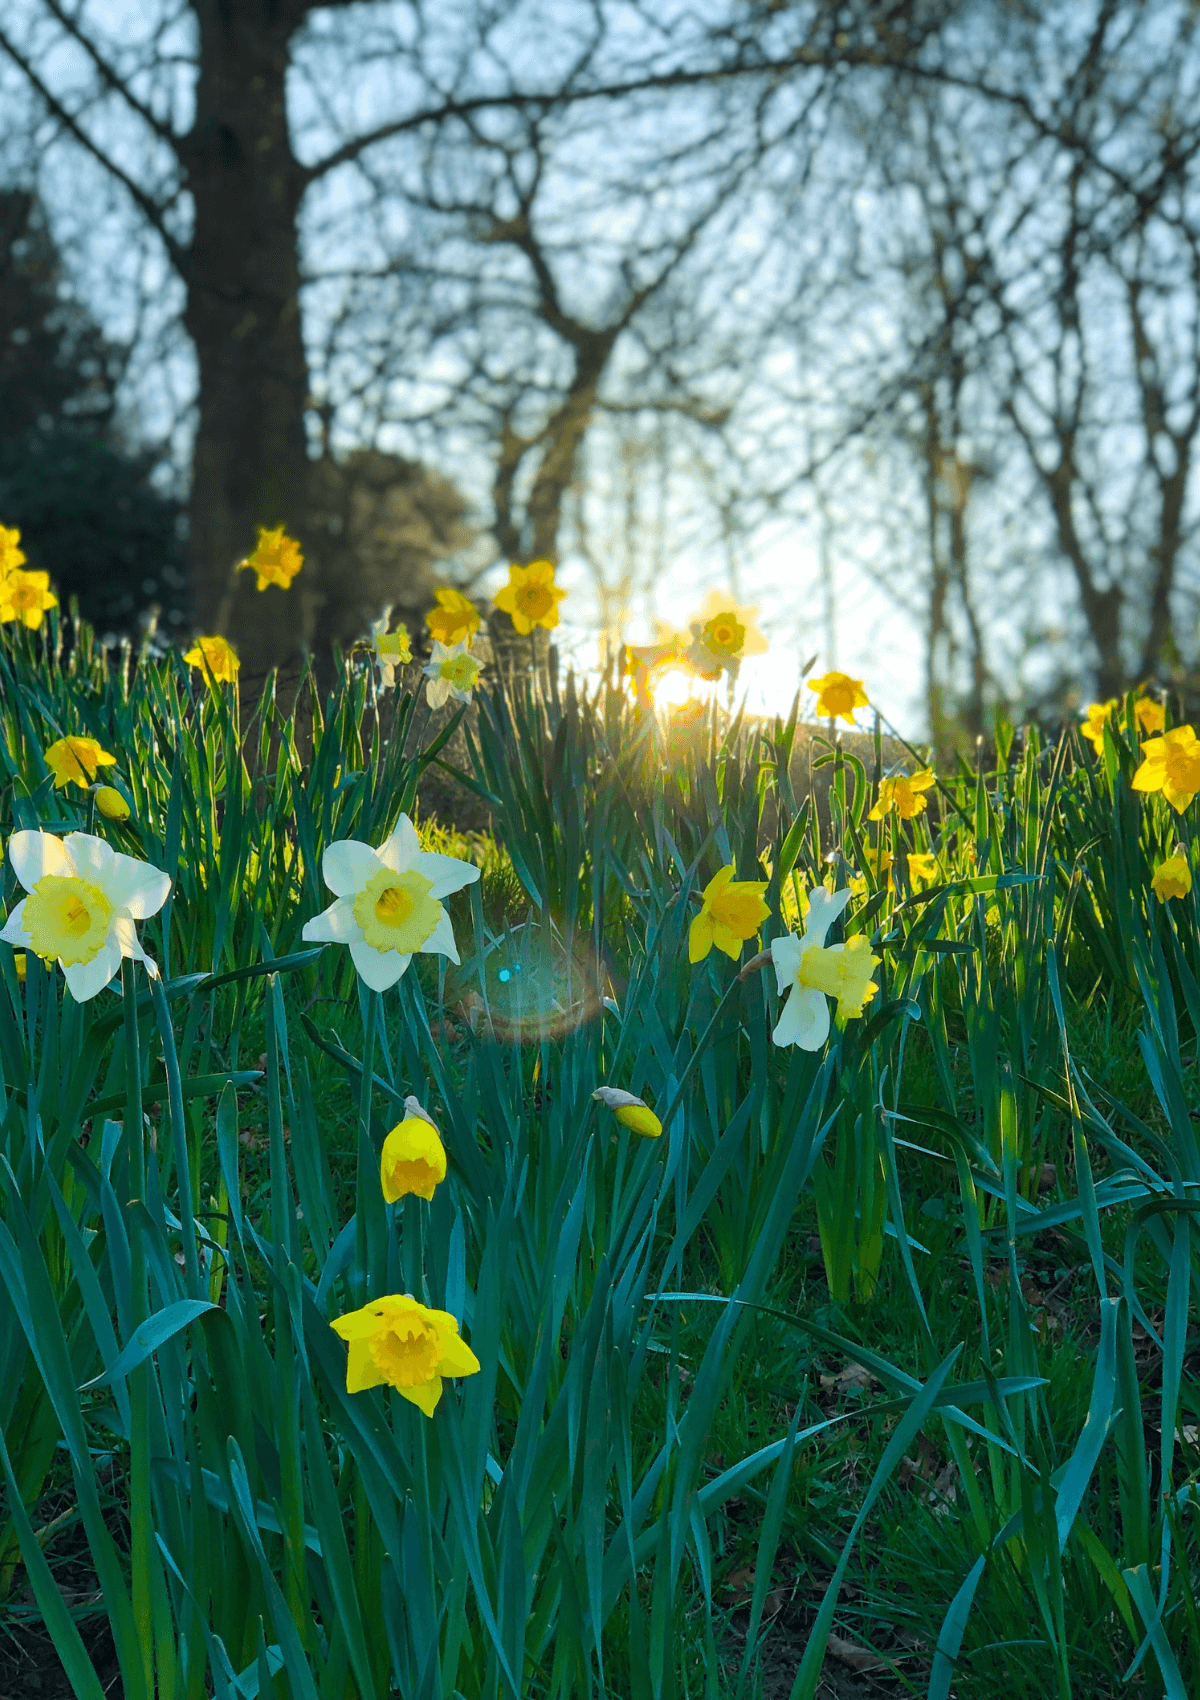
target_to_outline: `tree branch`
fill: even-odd
[[[0,47],[28,80],[51,114],[94,159],[123,187],[163,242],[173,265],[182,275],[186,264],[186,252],[166,226],[163,207],[156,201],[91,139],[76,119],[50,90],[33,66],[0,26]]]
[[[177,154],[179,139],[175,132],[157,118],[153,111],[134,95],[125,82],[103,56],[93,42],[64,10],[59,0],[43,0],[43,4],[61,26],[80,46],[95,67],[105,85],[131,108],[164,144]]]

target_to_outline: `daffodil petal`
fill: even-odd
[[[24,930],[23,921],[26,900],[22,899],[13,908],[0,932],[0,939],[12,944],[31,948],[32,940]]]
[[[369,1338],[350,1340],[347,1369],[347,1392],[352,1393],[365,1390],[383,1384],[386,1378],[375,1362],[371,1352]]]
[[[117,853],[105,841],[90,834],[71,832],[63,841],[63,848],[76,875],[98,886],[108,894],[108,885]]]
[[[806,943],[823,945],[829,928],[841,914],[850,900],[850,889],[846,887],[834,893],[830,893],[823,887],[818,886],[812,891],[807,919]]]
[[[439,953],[444,955],[456,964],[460,962],[450,916],[444,910],[433,931],[419,949],[424,953]]]
[[[305,923],[301,937],[308,942],[325,942],[350,943],[361,936],[354,914],[353,897],[346,896],[337,898],[334,904]]]
[[[480,879],[480,868],[461,859],[432,852],[419,852],[413,859],[411,866],[432,884],[428,896],[438,900]]]
[[[402,1387],[397,1389],[402,1396],[419,1407],[427,1417],[432,1417],[442,1395],[442,1380],[440,1376],[435,1376],[428,1382],[410,1387]]]
[[[829,1007],[825,996],[813,987],[795,987],[789,996],[788,1003],[773,1036],[776,1044],[795,1044],[806,1050],[814,1051],[820,1048],[828,1036],[830,1025]]]
[[[355,895],[379,871],[382,864],[373,849],[359,840],[336,840],[326,847],[322,860],[322,873],[326,884],[336,897],[341,898]]]
[[[448,1335],[442,1339],[439,1372],[442,1376],[461,1376],[478,1372],[481,1367],[479,1360],[468,1345],[456,1334]]]
[[[694,918],[689,929],[689,961],[694,964],[705,958],[711,950],[714,940],[714,931],[711,916],[703,912]]]
[[[377,851],[379,862],[395,872],[403,872],[412,866],[420,851],[420,842],[416,829],[408,816],[402,813],[392,832]]]
[[[18,879],[27,891],[31,891],[45,874],[69,876],[73,870],[62,841],[53,834],[34,830],[24,830],[13,833],[8,844],[9,858]]]
[[[773,964],[777,975],[777,991],[781,997],[794,982],[798,971],[802,950],[801,940],[794,935],[788,934],[772,940],[770,946]]]
[[[123,955],[120,942],[111,935],[94,958],[86,964],[71,964],[63,966],[63,973],[72,996],[79,1003],[87,1001],[108,985],[120,967]]]
[[[103,881],[103,889],[116,908],[125,909],[134,920],[144,920],[159,912],[169,895],[172,883],[170,877],[163,871],[132,857],[116,852]]]
[[[379,952],[360,939],[351,939],[349,947],[356,969],[365,984],[372,990],[382,992],[398,982],[406,970],[411,960],[411,955],[395,951]]]

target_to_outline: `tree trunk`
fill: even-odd
[[[194,575],[194,614],[200,629],[230,636],[249,675],[293,658],[313,635],[320,602],[312,569],[285,592],[273,586],[258,594],[251,572],[235,573],[236,564],[253,548],[257,527],[283,524],[303,541],[308,462],[305,435],[308,374],[300,320],[297,215],[303,183],[290,144],[285,88],[290,38],[304,16],[300,0],[195,0],[200,52],[195,124],[180,151],[194,204],[194,230],[187,261],[185,322],[198,362],[198,416],[190,507],[190,541]]]

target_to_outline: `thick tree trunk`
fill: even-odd
[[[194,230],[188,259],[185,322],[196,351],[199,378],[198,417],[190,508],[190,541],[194,574],[194,612],[199,628],[231,637],[249,674],[294,658],[312,637],[320,599],[312,570],[285,592],[273,587],[258,594],[251,572],[235,573],[236,565],[254,546],[257,526],[285,524],[303,543],[308,463],[305,436],[308,373],[300,321],[297,213],[303,182],[290,145],[285,89],[290,38],[304,16],[301,0],[194,0],[201,44],[195,123],[181,150],[194,205]]]

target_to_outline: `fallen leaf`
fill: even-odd
[[[831,1632],[827,1638],[826,1647],[827,1653],[850,1669],[863,1672],[887,1668],[887,1662],[871,1651]]]
[[[852,1362],[834,1376],[820,1375],[820,1384],[823,1388],[850,1391],[865,1389],[877,1380],[863,1365]]]

